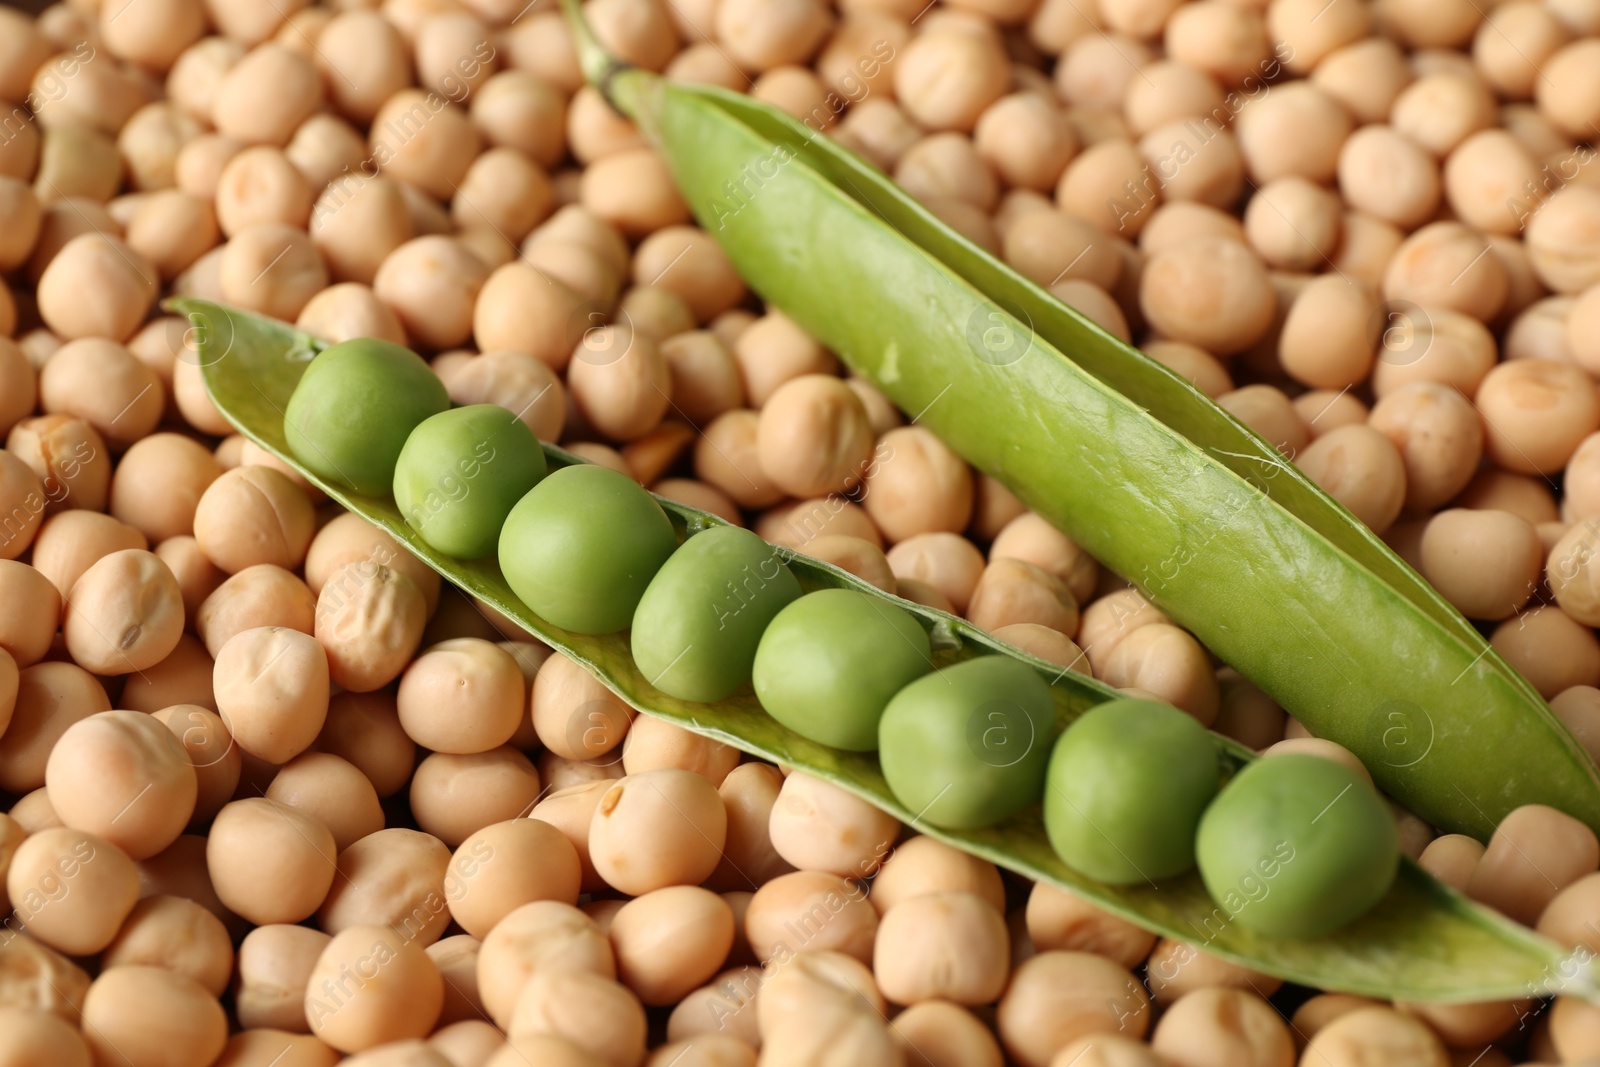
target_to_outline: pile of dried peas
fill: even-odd
[[[328,505],[236,435],[207,400],[184,323],[153,310],[161,293],[203,296],[292,321],[327,340],[379,336],[423,350],[454,402],[508,406],[540,437],[910,598],[950,609],[1034,654],[1167,701],[1253,748],[1354,757],[1304,730],[996,484],[974,472],[780,315],[760,312],[709,237],[693,228],[658,159],[582,79],[558,13],[503,0],[392,0],[379,6],[214,0],[84,0],[0,21],[0,433],[0,865],[10,910],[0,942],[0,1064],[324,1064],[675,1064],[1141,1065],[1575,1062],[1600,1055],[1600,1010],[1571,999],[1440,1008],[1304,995],[932,843],[824,782],[768,766],[624,707],[568,661],[456,593],[376,530]],[[1394,545],[1527,676],[1592,752],[1600,748],[1600,575],[1590,522],[1600,513],[1600,191],[1589,143],[1600,120],[1600,7],[1582,0],[1245,0],[964,0],[934,7],[888,0],[593,0],[586,10],[608,48],[641,66],[753,93],[861,151],[959,230],[1219,399]],[[1600,842],[1551,809],[1523,808],[1484,847],[1396,811],[1406,848],[1440,879],[1567,944],[1600,950]]]

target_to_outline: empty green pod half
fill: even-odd
[[[1527,682],[1512,670],[1470,624],[1376,537],[1268,445],[1176,375],[1114,338],[952,230],[858,157],[774,108],[716,87],[675,83],[611,61],[580,25],[577,35],[586,72],[658,147],[692,210],[755,291],[827,346],[974,466],[998,479],[1271,696],[1317,735],[1342,744],[1360,757],[1382,789],[1434,826],[1486,839],[1506,813],[1529,802],[1557,807],[1600,831],[1600,770]]]

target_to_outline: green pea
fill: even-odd
[[[612,633],[626,628],[648,584],[676,547],[676,535],[670,520],[651,495],[626,475],[593,464],[578,464],[554,471],[530,490],[511,510],[500,533],[498,549],[501,568],[511,589],[537,614],[557,626],[582,634]]]
[[[424,420],[408,437],[396,465],[392,492],[405,520],[432,548],[455,558],[474,559],[494,553],[504,523],[513,506],[547,473],[543,450],[533,432],[510,411],[497,405],[483,404],[448,410]]]
[[[1245,928],[1275,937],[1314,938],[1334,931],[1368,911],[1386,894],[1398,871],[1400,848],[1395,821],[1381,797],[1355,770],[1330,760],[1297,753],[1259,759],[1239,772],[1212,803],[1201,820],[1197,842],[1198,863],[1207,890],[1230,918]]]
[[[1071,724],[1056,742],[1049,763],[1043,817],[1051,845],[1066,864],[1096,880],[1115,885],[1146,883],[1181,874],[1195,866],[1195,835],[1203,812],[1217,793],[1221,781],[1216,748],[1207,730],[1195,719],[1170,705],[1145,700],[1117,699],[1095,707]]]
[[[368,496],[387,496],[391,490],[397,461],[409,434],[422,421],[449,408],[450,402],[444,385],[417,354],[397,344],[377,339],[356,339],[332,345],[309,362],[285,409],[284,428],[287,444],[297,460],[322,479]]]
[[[944,828],[969,829],[993,825],[1037,801],[1042,793],[1055,723],[1054,707],[1049,687],[1033,668],[1003,655],[978,657],[932,673],[908,684],[889,703],[879,724],[880,766],[895,797],[923,821]]]
[[[932,669],[929,638],[910,613],[853,589],[824,589],[805,595],[779,612],[760,639],[753,666],[753,686],[765,710],[781,723],[810,740],[852,751],[871,751],[878,747],[878,723],[889,700],[904,686]]]
[[[707,529],[689,538],[655,575],[634,613],[631,638],[633,658],[646,678],[660,690],[679,699],[703,702],[718,701],[732,694],[750,680],[758,644],[766,627],[784,607],[801,596],[799,583],[781,560],[777,549],[750,531],[728,525]]]

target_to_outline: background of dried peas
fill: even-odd
[[[0,905],[0,1064],[324,1064],[352,1051],[367,1065],[736,1065],[844,1064],[1209,1065],[1501,1064],[1600,1057],[1600,1010],[1567,1000],[1400,1010],[1287,989],[916,837],[833,787],[764,765],[625,709],[570,663],[461,597],[372,528],[319,500],[230,430],[207,400],[182,321],[158,315],[158,294],[196,294],[297,322],[322,337],[385,336],[428,353],[457,403],[504,403],[543,437],[911,598],[951,609],[1048,659],[1163,697],[1244,743],[1349,754],[1316,740],[994,483],[974,473],[780,315],[760,312],[711,239],[692,226],[658,159],[581,79],[562,21],[547,1],[80,0],[28,16],[0,7],[0,433]],[[1593,752],[1600,747],[1600,569],[1592,520],[1600,511],[1600,172],[1589,144],[1600,120],[1600,4],[1590,0],[1102,0],[591,0],[587,13],[607,47],[641,66],[753,93],[856,148],[971,238],[1220,400],[1393,543],[1525,673]],[[1600,843],[1549,809],[1522,809],[1483,847],[1398,814],[1409,846],[1436,875],[1584,952],[1600,948]],[[762,192],[759,173],[730,184],[728,209]],[[602,794],[627,773],[620,801],[591,821]]]

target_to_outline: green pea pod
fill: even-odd
[[[1105,332],[943,224],[867,163],[776,109],[719,88],[674,83],[610,60],[577,17],[574,22],[585,73],[657,144],[688,204],[750,285],[979,469],[994,476],[1279,702],[1317,736],[1339,742],[1360,757],[1382,789],[1437,827],[1487,839],[1505,813],[1536,802],[1563,810],[1600,832],[1600,771],[1531,686],[1506,664],[1477,631],[1378,538],[1266,443],[1176,375]]]
[[[460,561],[437,554],[406,525],[393,499],[358,496],[323,480],[294,460],[283,434],[283,411],[308,361],[323,345],[282,323],[197,300],[171,300],[169,309],[189,318],[210,397],[238,431],[293,467],[336,502],[379,526],[449,580],[579,662],[631,706],[766,759],[805,770],[849,790],[921,831],[1029,878],[1047,882],[1130,921],[1250,968],[1315,987],[1389,998],[1447,1001],[1508,999],[1558,990],[1600,998],[1600,970],[1548,940],[1460,896],[1407,860],[1388,896],[1370,913],[1333,935],[1307,941],[1268,937],[1245,930],[1212,901],[1196,872],[1155,885],[1112,887],[1094,881],[1064,866],[1049,846],[1038,806],[993,828],[952,832],[921,824],[888,790],[874,753],[849,753],[810,742],[767,716],[749,689],[710,705],[676,700],[650,686],[631,658],[627,632],[590,637],[563,630],[538,617],[514,596],[494,560]],[[911,614],[928,631],[938,667],[983,654],[1006,654],[1027,663],[1049,681],[1057,718],[1064,725],[1087,708],[1121,695],[1092,679],[1027,656],[953,616],[887,594],[831,566],[797,555],[788,564],[804,589],[849,588],[889,601]],[[709,514],[658,498],[682,536],[722,522]],[[1252,758],[1252,752],[1213,734],[1222,761],[1231,771]],[[552,468],[579,461],[567,452],[544,446]]]

